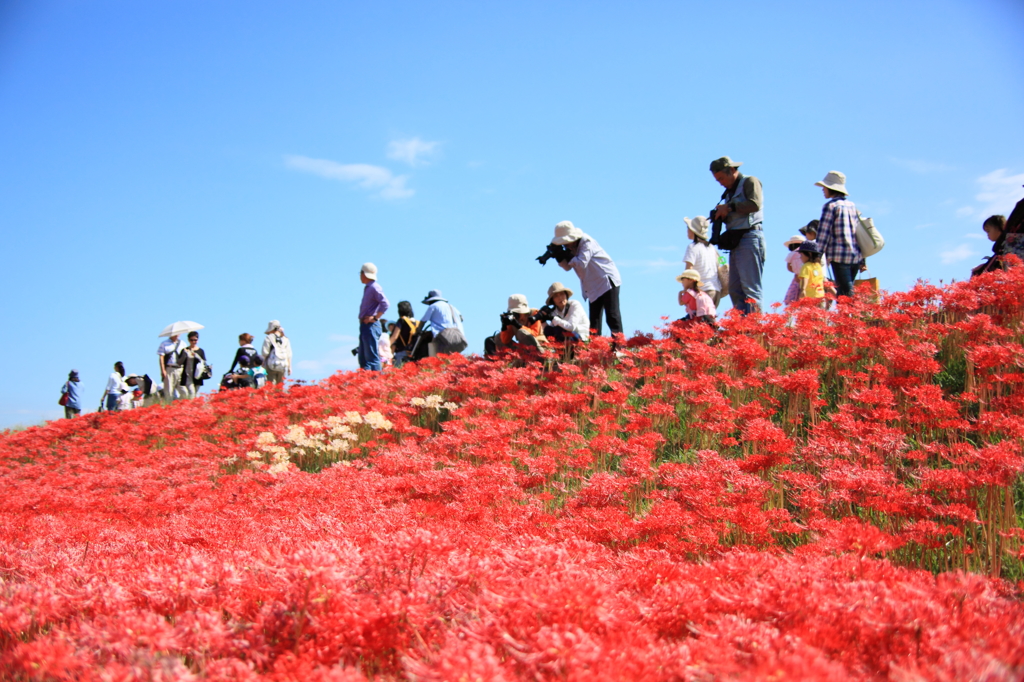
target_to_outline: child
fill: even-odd
[[[678,296],[679,305],[686,307],[687,315],[683,320],[689,322],[702,321],[714,327],[716,323],[716,307],[711,297],[704,291],[700,290],[700,275],[695,269],[688,269],[675,278],[683,287]]]
[[[824,304],[824,272],[821,262],[821,248],[814,240],[800,243],[798,250],[803,262],[798,278],[801,297],[820,299]]]
[[[784,297],[783,303],[788,304],[801,298],[801,291],[799,283],[799,273],[803,265],[803,260],[797,248],[808,239],[801,235],[794,235],[783,244],[789,249],[790,253],[786,258],[787,270],[793,274],[793,278]]]

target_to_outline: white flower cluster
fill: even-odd
[[[246,458],[253,464],[265,462],[269,456],[269,472],[280,473],[288,470],[289,464],[293,459],[300,460],[307,456],[335,458],[350,449],[352,443],[361,440],[353,428],[363,424],[375,431],[386,431],[393,429],[393,424],[378,411],[371,411],[364,416],[356,411],[348,411],[342,416],[330,416],[323,420],[311,420],[299,425],[292,425],[282,439],[283,445],[279,443],[274,434],[270,432],[260,433],[256,441],[256,449],[247,453]]]
[[[414,406],[434,409],[436,412],[442,409],[453,410],[459,407],[458,403],[448,402],[443,402],[443,396],[434,394],[426,397],[427,398],[415,397],[411,398],[410,404]]]

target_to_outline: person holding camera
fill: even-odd
[[[544,337],[562,342],[585,341],[589,339],[590,321],[580,301],[571,299],[573,292],[559,282],[555,282],[548,288],[548,296],[545,307],[537,313],[547,320],[543,330]]]
[[[547,314],[530,308],[526,296],[522,294],[512,294],[508,300],[507,311],[500,315],[501,325],[501,330],[497,336],[496,343],[497,348],[529,347],[539,349],[545,349],[547,340],[543,332],[543,322]]]
[[[716,181],[725,188],[720,201],[713,211],[711,219],[715,222],[711,243],[730,252],[728,289],[733,306],[744,315],[760,310],[762,299],[762,279],[766,250],[762,227],[763,217],[763,199],[761,183],[756,177],[742,175],[738,170],[742,163],[732,161],[727,155],[711,162],[710,169]],[[724,233],[718,234],[723,223],[726,229]]]
[[[561,221],[555,227],[555,236],[546,253],[537,259],[542,265],[553,256],[564,271],[575,271],[580,280],[583,298],[589,302],[589,317],[596,335],[602,335],[602,315],[606,316],[610,332],[614,334],[623,332],[619,305],[621,277],[612,259],[593,238],[576,228],[571,221]]]

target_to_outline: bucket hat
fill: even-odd
[[[700,286],[700,274],[696,270],[691,268],[683,271],[683,273],[676,277],[676,280],[681,283],[685,279],[690,279],[696,281]]]
[[[558,245],[564,245],[571,242],[577,241],[582,238],[583,233],[580,229],[575,227],[571,221],[562,221],[555,225],[555,236],[551,243]]]
[[[79,378],[79,373],[77,370],[73,369],[69,372],[68,379],[70,380],[74,380]]]
[[[378,270],[376,265],[371,262],[367,262],[362,265],[361,269],[361,273],[371,280],[376,280]]]
[[[821,246],[814,240],[806,240],[798,246],[798,251],[806,253],[815,253],[819,254],[822,253]]]
[[[422,302],[424,304],[430,304],[437,301],[447,301],[442,295],[441,290],[430,290],[427,295]]]
[[[812,231],[817,232],[820,222],[818,219],[811,220],[807,225],[798,229],[798,231],[806,237],[807,233]]]
[[[816,182],[815,185],[819,186],[848,195],[848,191],[846,187],[846,176],[842,172],[836,171],[829,171],[823,180]]]
[[[554,294],[561,292],[565,292],[569,298],[573,295],[573,291],[565,286],[560,282],[555,282],[548,288],[546,304],[551,306]]]
[[[784,244],[787,248],[793,245],[802,243],[808,240],[802,235],[792,235]]]
[[[271,320],[268,324],[267,328],[264,333],[267,334],[271,333],[280,328],[282,326],[278,320]]]
[[[733,162],[729,156],[723,156],[711,162],[710,167],[711,172],[719,172],[723,171],[727,168],[737,168],[741,166],[742,162]]]
[[[708,219],[703,216],[698,216],[692,219],[684,217],[684,220],[689,230],[693,231],[697,237],[706,241],[709,235],[709,228]]]
[[[508,300],[508,312],[519,314],[529,314],[531,310],[527,301],[527,297],[522,294],[512,294]]]

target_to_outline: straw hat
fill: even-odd
[[[367,262],[362,265],[361,269],[361,273],[368,279],[373,280],[377,280],[377,266],[371,262]]]
[[[508,300],[508,312],[519,314],[519,313],[528,314],[531,312],[526,296],[522,294],[512,294]]]
[[[562,221],[555,225],[555,236],[551,243],[558,245],[564,245],[571,242],[577,241],[582,238],[583,233],[580,229],[575,227],[571,221]]]
[[[787,248],[793,245],[802,243],[808,240],[802,235],[792,235],[784,244]]]
[[[693,231],[697,237],[706,241],[709,235],[709,226],[708,219],[703,216],[698,216],[692,219],[684,217],[684,220],[689,230]]]
[[[680,275],[676,277],[676,281],[682,283],[684,279],[690,279],[696,281],[699,287],[701,282],[700,281],[700,274],[696,270],[691,268],[686,270]]]
[[[846,188],[846,176],[842,172],[836,171],[829,171],[823,180],[815,183],[816,186],[820,186],[843,194],[848,196],[848,191]]]
[[[573,291],[565,286],[560,282],[555,282],[548,288],[546,304],[551,306],[554,294],[561,292],[566,293],[567,297],[571,297],[573,295]]]
[[[727,168],[737,168],[741,166],[742,162],[733,162],[730,157],[724,156],[711,162],[710,167],[711,172],[719,172],[723,171]]]

